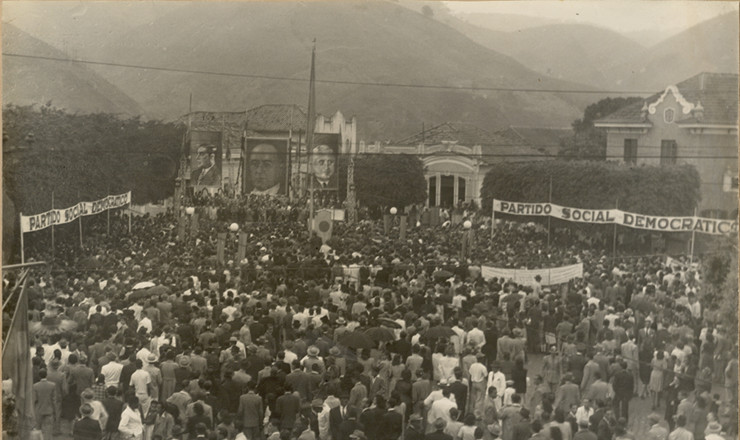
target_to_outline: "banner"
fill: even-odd
[[[110,195],[100,200],[89,202],[80,202],[76,205],[65,209],[55,209],[39,214],[28,216],[21,215],[21,233],[38,231],[54,225],[70,223],[80,217],[98,214],[107,210],[121,207],[130,204],[131,200],[131,191],[118,195]]]
[[[244,177],[244,194],[268,195],[274,196],[287,194],[286,183],[286,178],[289,172],[288,165],[288,139],[260,138],[251,138],[246,138],[246,161]]]
[[[625,212],[618,209],[585,209],[565,207],[550,203],[523,203],[502,201],[493,199],[493,211],[514,215],[537,216],[549,216],[563,220],[582,223],[603,224],[616,224],[632,228],[666,232],[697,232],[715,235],[738,233],[738,222],[734,220],[711,219],[698,217],[674,217],[652,216]]]
[[[529,286],[535,284],[535,276],[539,275],[541,278],[540,284],[545,285],[554,285],[566,283],[573,279],[583,277],[583,263],[554,268],[544,269],[523,270],[491,267],[487,266],[481,266],[481,276],[487,280],[494,277],[508,281],[512,280],[518,284]]]
[[[194,187],[196,192],[200,191],[204,188],[220,188],[222,185],[222,133],[213,131],[190,131],[190,148],[191,172],[189,182],[189,186]]]
[[[310,153],[310,177],[313,181],[313,189],[316,191],[336,191],[338,188],[338,183],[336,170],[336,166],[341,145],[341,140],[339,134],[327,133],[314,133],[314,145]]]

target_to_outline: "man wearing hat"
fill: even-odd
[[[153,353],[149,353],[143,368],[151,377],[151,395],[153,399],[160,399],[160,391],[163,380],[161,370],[157,367],[158,357]]]
[[[660,424],[661,417],[657,414],[653,413],[646,418],[651,426],[647,434],[647,440],[666,440],[669,433],[667,429]]]
[[[705,436],[705,440],[724,440],[724,437],[721,435],[722,431],[722,427],[720,423],[716,421],[711,421],[707,426],[704,432]]]
[[[93,410],[92,414],[90,416],[91,419],[98,421],[100,426],[101,430],[105,428],[108,420],[109,416],[104,406],[101,401],[95,400],[94,392],[90,389],[87,389],[82,392],[81,397],[82,404],[89,404]]]
[[[408,426],[405,432],[404,440],[423,440],[425,437],[422,425],[423,419],[420,415],[414,413],[409,417],[409,421]]]
[[[103,432],[100,425],[96,420],[92,419],[93,409],[91,405],[87,403],[83,403],[79,410],[82,417],[74,423],[72,432],[74,440],[98,439],[102,438]]]
[[[451,436],[443,431],[447,425],[447,421],[442,418],[436,418],[432,424],[431,423],[433,431],[425,435],[425,440],[452,440],[452,436]]]
[[[354,430],[352,434],[349,435],[349,438],[353,440],[367,440],[367,438],[363,432],[364,431],[358,430]]]

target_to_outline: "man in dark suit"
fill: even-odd
[[[387,410],[386,399],[380,395],[376,395],[373,403],[374,404],[363,410],[358,421],[364,426],[364,432],[369,440],[377,440],[380,438],[380,434],[382,430],[382,426],[381,424],[383,415],[385,414]]]
[[[340,427],[347,418],[349,412],[354,408],[348,405],[349,400],[349,396],[343,393],[340,397],[340,405],[330,410],[329,417],[329,426],[331,435],[333,440],[339,439],[341,434]]]
[[[463,383],[462,373],[462,369],[459,367],[455,367],[453,371],[455,377],[454,381],[450,383],[448,387],[451,394],[455,395],[455,400],[457,404],[461,414],[465,414],[465,410],[467,401],[468,391],[468,387],[467,382]]]
[[[300,398],[294,394],[291,385],[286,384],[285,389],[285,393],[281,396],[277,398],[275,405],[275,415],[280,419],[280,430],[285,429],[292,430],[295,424],[296,418],[300,412]]]
[[[399,403],[397,397],[393,396],[388,403],[388,409],[382,417],[381,422],[382,429],[381,427],[378,437],[379,440],[396,440],[401,436],[403,428],[403,415],[395,408]]]
[[[286,386],[291,386],[293,390],[297,391],[303,400],[309,400],[311,389],[310,379],[308,373],[304,372],[301,367],[300,363],[297,359],[292,365],[293,371],[285,377],[285,382]]]
[[[629,411],[629,402],[633,395],[634,381],[632,373],[627,370],[627,364],[624,360],[619,363],[623,368],[613,377],[614,402],[614,412],[617,419],[622,418],[628,421]]]
[[[241,396],[239,400],[239,405],[237,413],[237,420],[241,420],[243,425],[243,431],[248,439],[253,440],[259,439],[262,428],[262,422],[264,415],[263,405],[261,397],[255,393],[255,383],[251,380],[247,385],[247,393]]]
[[[102,402],[103,405],[108,415],[108,417],[105,428],[105,432],[110,435],[118,432],[118,428],[124,407],[124,403],[116,397],[118,390],[116,387],[111,386],[106,389],[106,397]]]
[[[202,144],[197,148],[196,162],[198,166],[191,173],[191,177],[190,181],[192,186],[220,186],[221,172],[216,163],[217,148],[211,145]]]
[[[36,417],[36,428],[42,431],[44,438],[52,439],[55,410],[57,404],[57,400],[62,396],[57,396],[55,384],[47,380],[47,371],[43,369],[39,371],[40,381],[33,385],[33,393],[34,409]]]
[[[371,382],[370,387],[368,390],[368,396],[375,396],[379,394],[385,396],[386,396],[388,389],[388,385],[387,380],[383,377],[379,375],[380,368],[376,366],[377,367],[373,367],[373,378]]]
[[[429,433],[425,435],[425,440],[452,440],[452,436],[444,432],[447,422],[442,418],[437,418],[434,423],[434,432]]]
[[[73,435],[74,439],[93,440],[97,440],[101,439],[103,434],[99,422],[92,419],[93,409],[89,403],[85,403],[80,407],[80,411],[82,418],[75,422],[73,426]]]

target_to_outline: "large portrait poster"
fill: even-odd
[[[189,185],[194,188],[196,192],[205,187],[208,188],[221,187],[222,177],[222,133],[211,131],[190,131],[190,149],[191,171]]]
[[[287,195],[286,184],[289,170],[287,165],[288,139],[252,138],[246,138],[246,160],[244,177],[244,194],[272,195]]]
[[[313,147],[310,153],[310,168],[309,173],[312,180],[313,189],[321,191],[334,191],[338,190],[337,166],[338,154],[340,150],[340,135],[335,133],[315,133]]]

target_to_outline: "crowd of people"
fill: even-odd
[[[28,286],[30,326],[35,335],[30,348],[34,385],[35,420],[44,438],[167,440],[171,439],[288,440],[508,440],[717,439],[737,433],[737,347],[734,328],[724,328],[703,303],[699,270],[683,259],[669,266],[664,257],[611,258],[602,245],[572,234],[553,235],[550,247],[542,227],[506,222],[478,234],[469,255],[460,254],[461,226],[446,221],[436,226],[410,226],[405,240],[384,234],[382,222],[365,219],[354,225],[336,224],[329,242],[309,236],[302,208],[276,200],[250,197],[250,207],[267,221],[251,223],[245,257],[237,260],[237,237],[227,238],[224,262],[217,260],[217,232],[227,231],[224,217],[202,215],[197,231],[178,238],[177,219],[173,214],[134,217],[129,235],[124,217],[114,216],[111,235],[104,234],[106,224],[89,220],[83,248],[74,240],[58,240],[53,258],[45,238],[29,244],[28,256],[53,262],[49,271],[36,272]],[[578,262],[584,264],[584,276],[558,286],[520,285],[508,279],[482,279],[480,264],[512,268],[556,267]],[[471,210],[463,213],[478,231],[487,219]],[[6,289],[14,287],[15,273],[4,273]],[[8,386],[3,387],[4,404],[12,401]],[[647,405],[651,409],[636,415],[634,407]]]

